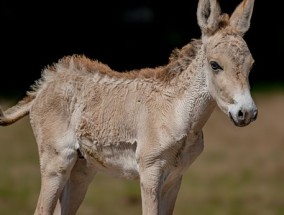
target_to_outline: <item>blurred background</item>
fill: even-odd
[[[84,54],[88,57],[102,61],[115,70],[122,71],[147,67],[153,67],[166,64],[171,51],[175,48],[180,48],[192,39],[200,37],[200,30],[197,24],[196,16],[197,0],[179,0],[160,3],[153,1],[141,1],[137,0],[113,2],[108,0],[102,1],[76,1],[65,4],[58,2],[53,3],[49,1],[32,3],[25,1],[1,1],[1,17],[0,21],[1,29],[1,68],[2,81],[0,87],[0,95],[19,95],[29,88],[40,75],[41,71],[44,67],[53,63],[64,56],[75,54]],[[250,78],[253,86],[258,83],[269,84],[283,82],[282,57],[281,53],[284,48],[284,30],[281,16],[281,8],[278,3],[268,4],[264,1],[256,1],[249,31],[245,34],[245,38],[256,61]],[[224,12],[231,13],[240,2],[240,0],[219,0]]]
[[[118,71],[123,71],[145,67],[156,67],[167,63],[169,55],[174,48],[180,48],[194,38],[200,38],[200,30],[197,24],[196,16],[197,0],[176,0],[172,2],[138,1],[113,1],[106,0],[90,2],[80,1],[64,3],[47,1],[43,2],[5,1],[0,2],[1,50],[1,70],[0,103],[4,109],[14,104],[19,99],[23,97],[29,88],[40,76],[42,70],[64,56],[75,54],[83,54],[90,58],[99,60]],[[283,70],[284,28],[281,16],[282,9],[279,2],[269,4],[265,1],[256,1],[250,28],[244,37],[256,62],[250,76],[253,96],[259,109],[259,117],[257,121],[245,128],[235,128],[224,114],[216,109],[204,128],[205,150],[188,171],[185,176],[177,202],[175,214],[230,214],[243,215],[255,213],[269,215],[284,214],[284,85]],[[27,117],[23,120],[7,128],[0,128],[0,172],[0,214],[32,214],[35,207],[40,184],[37,148]],[[138,182],[128,182],[99,174],[88,192],[79,214],[141,214]],[[222,10],[230,14],[240,2],[240,0],[219,0]]]

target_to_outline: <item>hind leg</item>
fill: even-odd
[[[182,176],[178,176],[180,177],[176,177],[166,182],[163,186],[161,194],[161,211],[163,211],[162,214],[166,214],[170,215],[173,214],[174,209],[176,200],[180,187],[182,179]]]
[[[60,147],[55,148],[56,144],[50,144],[50,142],[45,142],[39,145],[40,154],[41,176],[41,188],[39,197],[36,209],[34,214],[48,215],[52,215],[56,206],[59,197],[66,183],[69,178],[71,171],[77,159],[77,154],[76,150],[71,147],[64,147],[64,144],[60,143]]]
[[[75,215],[81,204],[84,198],[87,191],[88,187],[94,176],[96,172],[95,168],[92,165],[88,164],[87,160],[78,158],[75,165],[74,166],[70,175],[69,179],[66,184],[61,195],[58,210],[62,212],[58,214],[65,215]]]

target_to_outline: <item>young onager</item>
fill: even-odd
[[[243,37],[249,27],[255,0],[244,0],[235,10],[232,15],[222,14],[217,0],[199,0],[196,16],[202,33],[201,39],[194,40],[179,50],[175,50],[170,57],[168,65],[120,73],[97,61],[76,55],[63,58],[57,63],[44,69],[42,77],[24,99],[6,111],[0,111],[0,125],[9,125],[29,114],[33,131],[38,145],[41,175],[41,188],[35,214],[75,214],[83,200],[89,184],[98,170],[123,178],[140,180],[143,215],[172,214],[184,172],[203,150],[203,138],[202,129],[216,105],[231,119],[236,126],[246,126],[257,118],[257,109],[251,97],[248,78],[251,67],[254,61]]]

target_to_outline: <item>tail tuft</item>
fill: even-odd
[[[4,115],[3,111],[2,110],[1,105],[0,108],[0,124],[1,126],[5,126],[9,124],[7,121],[8,121]]]
[[[6,126],[12,124],[25,116],[29,114],[29,110],[30,110],[32,104],[35,97],[34,95],[28,95],[20,101],[14,106],[4,111],[3,111],[1,107],[0,108],[0,126]]]

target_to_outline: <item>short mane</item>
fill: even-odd
[[[202,43],[201,40],[192,40],[191,42],[180,49],[175,49],[171,54],[169,58],[169,62],[166,66],[162,66],[154,68],[146,68],[135,70],[120,72],[116,71],[112,69],[107,65],[95,60],[90,59],[83,55],[75,55],[67,56],[62,58],[55,64],[51,66],[47,67],[47,70],[53,72],[64,70],[77,71],[81,71],[91,73],[100,73],[100,74],[115,78],[131,79],[142,78],[148,78],[164,80],[169,79],[175,76],[180,73],[187,68],[195,57]]]
[[[201,48],[202,42],[201,40],[192,40],[191,42],[180,49],[174,49],[170,56],[168,67],[167,65],[168,72],[172,73],[176,73],[176,74],[180,73],[186,69],[191,63],[195,58],[199,49]]]

